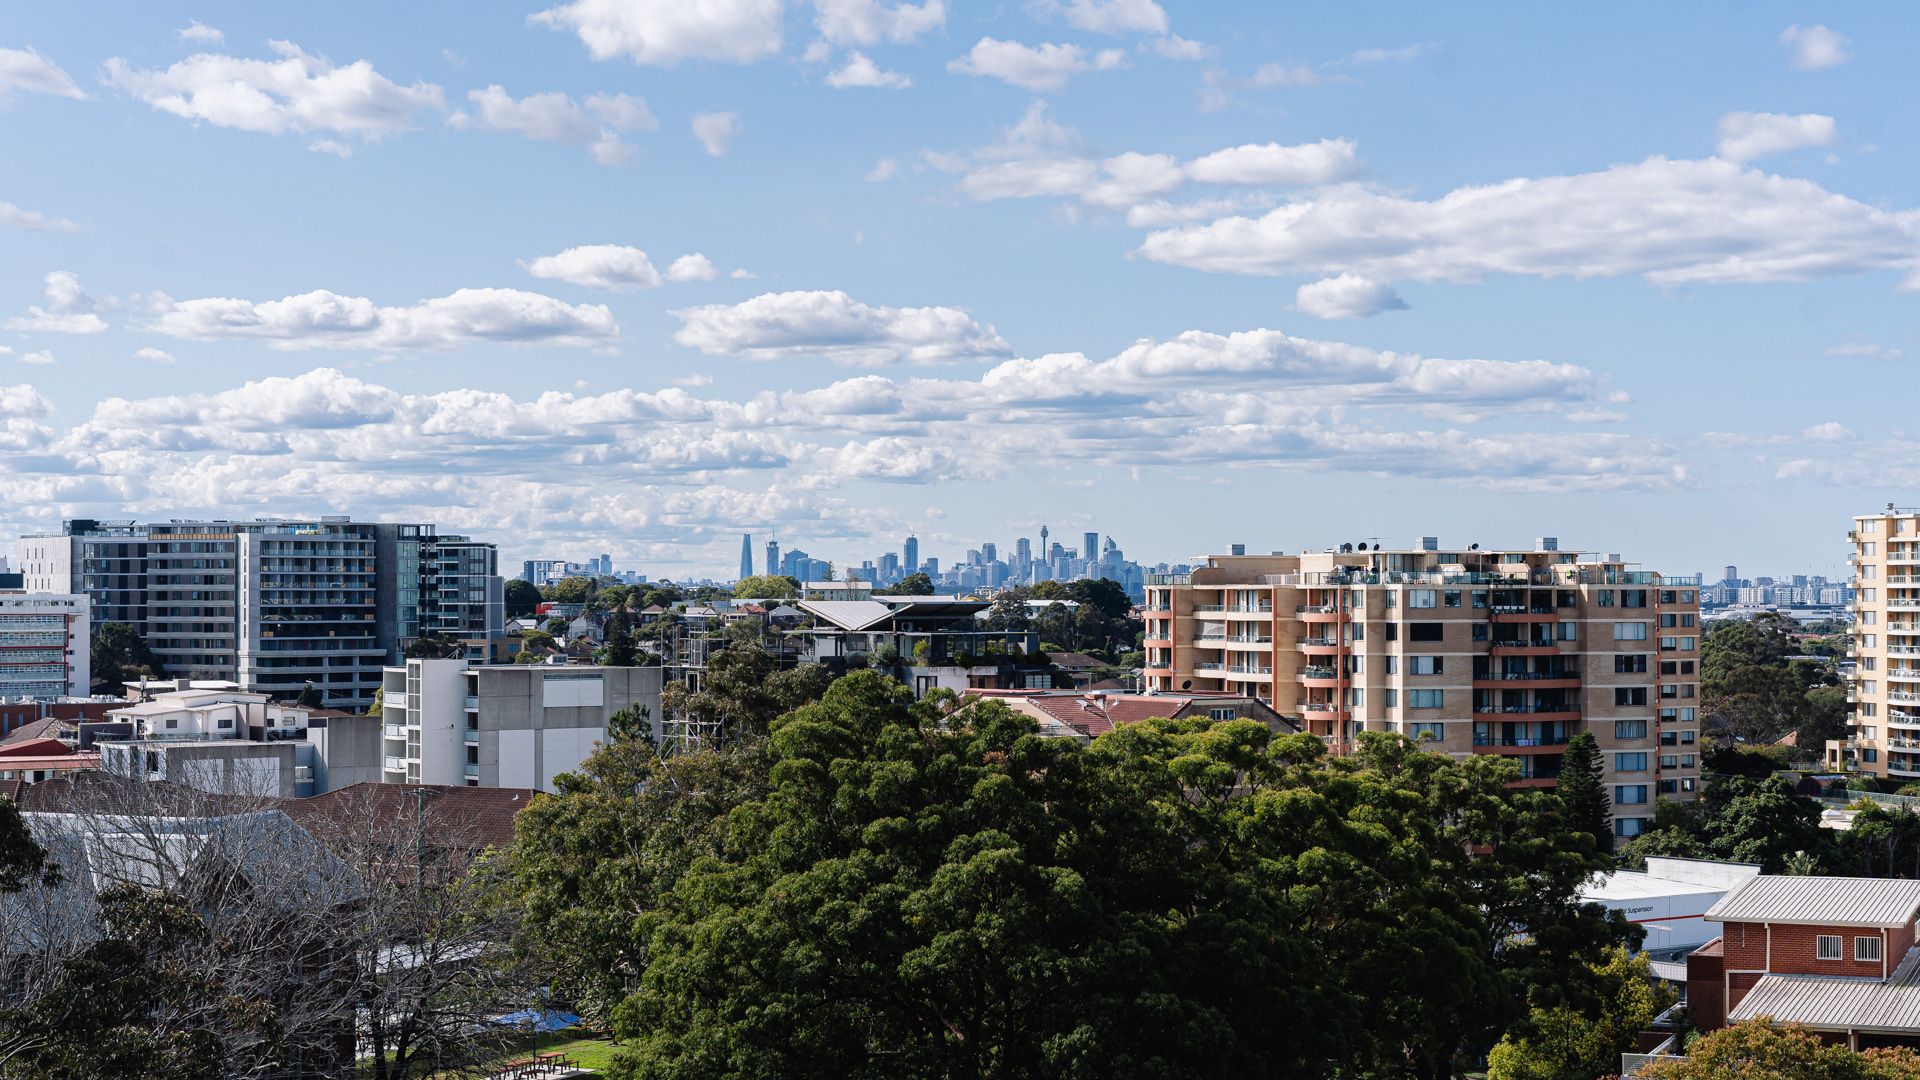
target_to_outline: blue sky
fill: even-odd
[[[605,552],[655,575],[730,571],[742,529],[845,562],[893,548],[909,528],[941,558],[1050,524],[1059,536],[1099,527],[1137,558],[1178,560],[1243,541],[1260,550],[1434,534],[1496,546],[1545,534],[1668,569],[1842,572],[1848,516],[1909,495],[1919,478],[1904,398],[1920,260],[1913,123],[1902,107],[1920,22],[1902,9],[1747,3],[1576,10],[1042,0],[993,4],[786,0],[531,3],[22,5],[0,28],[0,535],[51,528],[63,517],[334,512],[439,521],[499,541],[508,560]]]

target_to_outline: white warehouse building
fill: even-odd
[[[383,690],[384,781],[399,783],[552,789],[554,777],[576,768],[606,737],[608,718],[631,705],[643,706],[656,726],[660,715],[662,668],[546,665],[474,666],[460,659],[409,659],[403,667],[385,668]]]

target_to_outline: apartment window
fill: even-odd
[[[1647,604],[1647,590],[1622,590],[1621,595],[1621,607],[1626,608],[1645,608]]]
[[[1385,624],[1385,640],[1390,642],[1398,640],[1398,624],[1390,622]],[[1477,628],[1485,624],[1475,624]],[[1360,624],[1355,624],[1357,629]]]
[[[1436,689],[1432,690],[1408,690],[1408,707],[1416,709],[1437,709],[1443,707],[1443,701],[1444,691]]]
[[[1855,961],[1878,962],[1881,958],[1881,941],[1880,937],[1859,936],[1854,938],[1854,957]]]
[[[1555,636],[1559,641],[1574,641],[1577,636],[1578,624],[1571,622],[1562,622],[1557,624]]]
[[[231,729],[234,725],[234,720],[230,717],[221,717],[218,722],[218,727],[222,729]]]
[[[1674,684],[1663,684],[1660,688],[1660,697],[1664,699],[1677,699],[1679,687]]]
[[[1457,608],[1461,607],[1462,594],[1460,590],[1446,590],[1443,594],[1443,603],[1445,607],[1452,608]]]
[[[1662,755],[1659,759],[1659,764],[1662,769],[1673,769],[1678,767],[1678,759],[1677,755]],[[1668,782],[1663,780],[1663,785]],[[1663,790],[1672,790],[1667,789],[1663,787]]]
[[[1620,772],[1642,772],[1647,770],[1648,755],[1644,752],[1615,754],[1615,771]]]
[[[1647,785],[1617,785],[1615,791],[1615,805],[1637,805],[1646,803],[1648,796]]]
[[[1408,736],[1417,741],[1444,741],[1444,724],[1436,722],[1418,722],[1407,725]]]
[[[1413,675],[1439,675],[1444,673],[1443,657],[1437,656],[1425,656],[1418,655],[1408,657],[1408,674]]]
[[[1477,609],[1485,609],[1488,605],[1488,592],[1485,590],[1473,590],[1472,595],[1472,606]]]
[[[1614,659],[1614,672],[1619,673],[1644,673],[1648,670],[1647,663],[1648,659],[1645,654],[1615,654]]]
[[[1877,728],[1870,726],[1860,727],[1860,738],[1871,741],[1877,737]]]
[[[1235,715],[1235,710],[1229,706],[1225,708],[1214,708],[1209,710],[1209,718],[1214,721],[1225,721],[1234,719]]]
[[[1359,707],[1364,706],[1364,688],[1354,687],[1348,688],[1348,704],[1353,707]]]
[[[1416,642],[1439,642],[1443,640],[1444,634],[1444,624],[1436,622],[1409,623],[1408,640]]]
[[[1608,589],[1598,590],[1596,597],[1596,605],[1599,607],[1613,607],[1615,604],[1615,595],[1613,590]]]
[[[1647,702],[1647,691],[1645,687],[1615,687],[1614,692],[1614,703],[1616,707],[1627,706],[1645,706]]]
[[[1385,674],[1392,675],[1397,674],[1397,657],[1392,655],[1387,655],[1382,658],[1385,666]]]
[[[1411,609],[1429,609],[1437,606],[1437,591],[1430,589],[1408,589],[1407,594],[1407,607]]]
[[[1615,836],[1625,838],[1641,835],[1647,829],[1648,819],[1642,818],[1617,818],[1614,822]]]
[[[1477,641],[1484,641],[1488,640],[1488,628],[1487,624],[1477,622],[1472,625],[1472,640]]]
[[[1678,720],[1677,709],[1673,708],[1660,708],[1658,715],[1658,720],[1663,724],[1674,722]]]
[[[1659,648],[1663,651],[1678,651],[1678,638],[1674,637],[1661,637],[1659,640]]]
[[[1817,959],[1827,961],[1837,961],[1843,959],[1842,942],[1842,937],[1838,935],[1818,935],[1816,939],[1817,953]]]
[[[1643,622],[1615,622],[1614,627],[1613,639],[1617,641],[1635,641],[1647,639],[1647,624]]]
[[[1383,695],[1383,704],[1385,708],[1390,709],[1397,707],[1397,690],[1392,688],[1387,688],[1382,691]]]
[[[1864,763],[1872,764],[1877,763],[1877,750],[1872,748],[1863,748],[1860,752]]]
[[[169,716],[164,720],[164,727],[167,729],[176,729],[178,726],[178,718]]]
[[[1615,720],[1615,739],[1641,739],[1647,736],[1648,727],[1645,719]]]

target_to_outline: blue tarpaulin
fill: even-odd
[[[578,1015],[558,1011],[526,1009],[494,1018],[493,1024],[514,1027],[541,1033],[560,1031],[578,1024],[581,1019]]]

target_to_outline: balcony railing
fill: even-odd
[[[1298,643],[1302,646],[1321,647],[1337,647],[1341,644],[1337,639],[1315,638],[1304,638]]]
[[[407,762],[404,757],[399,757],[388,755],[384,758],[385,770],[391,772],[405,772]]]
[[[1346,711],[1347,707],[1337,703],[1313,701],[1299,701],[1298,708],[1303,711],[1310,712],[1341,712]]]
[[[1296,614],[1337,614],[1340,609],[1338,605],[1328,604],[1324,605],[1301,605],[1296,608]]]
[[[1336,668],[1310,665],[1303,668],[1302,677],[1312,679],[1335,679],[1340,676]]]
[[[1477,672],[1472,675],[1473,680],[1502,681],[1543,681],[1547,680],[1578,681],[1580,677],[1578,672],[1565,671],[1561,672]]]
[[[1564,745],[1569,741],[1567,736],[1528,738],[1515,738],[1493,735],[1475,734],[1473,738],[1473,746],[1522,747],[1534,747]]]
[[[1520,714],[1525,715],[1547,713],[1559,714],[1580,712],[1579,705],[1570,704],[1543,704],[1512,706],[1475,706],[1472,711],[1476,714]]]

